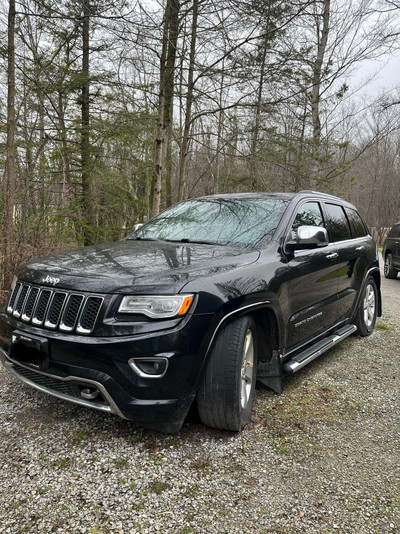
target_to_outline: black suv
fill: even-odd
[[[400,221],[392,227],[388,234],[383,246],[382,254],[384,262],[384,274],[386,278],[391,279],[395,279],[397,275],[400,270]]]
[[[4,366],[23,382],[59,398],[119,415],[147,427],[167,432],[179,431],[195,398],[201,420],[211,427],[236,431],[242,428],[250,418],[256,380],[278,393],[282,391],[283,375],[293,373],[351,334],[370,335],[381,309],[380,282],[377,248],[358,212],[351,204],[330,195],[305,191],[295,194],[239,194],[204,197],[179,203],[143,225],[122,241],[59,253],[26,265],[17,272],[7,308],[0,317],[9,334],[0,339],[1,353]]]

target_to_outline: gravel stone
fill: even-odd
[[[382,281],[384,314],[372,336],[365,338],[352,336],[296,374],[285,379],[284,393],[279,396],[265,390],[257,390],[252,421],[240,434],[221,432],[203,427],[193,412],[179,434],[169,436],[146,430],[126,421],[58,400],[25,386],[2,368],[0,372],[0,452],[2,460],[0,475],[0,532],[5,534],[34,533],[130,534],[177,533],[229,533],[316,534],[336,532],[362,534],[400,534],[399,420],[400,279]]]

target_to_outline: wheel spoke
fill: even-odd
[[[251,382],[253,374],[253,364],[249,362],[246,366],[243,373],[242,378],[247,382]]]
[[[243,347],[242,363],[241,370],[241,406],[243,410],[247,405],[251,392],[252,385],[254,373],[254,347],[253,336],[251,330],[248,330],[245,339]]]

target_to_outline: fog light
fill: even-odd
[[[131,358],[128,363],[131,367],[140,377],[147,378],[160,378],[164,376],[167,370],[168,366],[168,358]]]

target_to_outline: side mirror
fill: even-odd
[[[133,231],[137,231],[139,228],[143,226],[143,223],[138,223],[134,225],[133,230]]]
[[[328,236],[326,228],[315,226],[300,226],[297,231],[297,241],[290,241],[286,243],[286,249],[292,252],[296,250],[314,249],[315,248],[324,247],[328,245]]]

